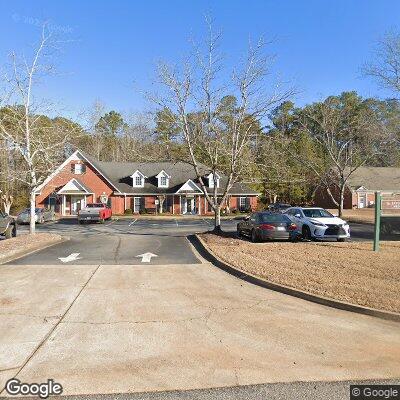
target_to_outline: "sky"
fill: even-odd
[[[388,31],[399,30],[400,0],[248,0],[244,1],[230,0],[211,1],[151,0],[41,1],[0,0],[0,66],[5,65],[12,50],[29,56],[31,48],[38,40],[42,23],[47,21],[52,29],[64,43],[56,58],[57,74],[42,82],[36,93],[38,97],[50,99],[58,104],[66,115],[79,120],[82,111],[89,108],[96,100],[101,100],[110,109],[125,112],[145,112],[149,106],[141,91],[152,90],[157,62],[161,60],[178,63],[190,49],[190,38],[200,41],[205,33],[205,15],[212,15],[214,26],[222,32],[221,50],[228,66],[234,66],[245,52],[249,39],[254,41],[261,37],[272,42],[267,50],[276,55],[274,69],[281,79],[296,87],[298,92],[294,100],[298,106],[349,90],[355,90],[363,96],[390,97],[390,93],[384,91],[372,80],[363,76],[361,70],[363,64],[371,60],[377,41]]]

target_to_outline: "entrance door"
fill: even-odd
[[[77,215],[80,210],[85,207],[85,198],[82,196],[71,196],[71,215]]]
[[[360,194],[359,201],[359,206],[357,207],[361,208],[365,208],[366,206],[366,194],[362,194],[361,196]]]
[[[192,204],[193,199],[186,199],[186,213],[192,213],[193,209]]]

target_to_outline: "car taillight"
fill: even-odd
[[[274,230],[275,228],[275,226],[268,224],[261,224],[259,228],[262,230]]]
[[[293,230],[297,230],[297,225],[293,223],[288,226],[288,230],[293,231]]]

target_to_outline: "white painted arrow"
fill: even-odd
[[[79,257],[80,253],[73,253],[66,257],[60,257],[58,258],[61,262],[66,263],[73,261],[75,261],[81,259],[81,257]]]
[[[141,262],[150,262],[152,257],[158,257],[157,255],[149,252],[148,252],[135,256],[138,258],[142,258]]]

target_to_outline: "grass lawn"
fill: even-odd
[[[281,242],[253,243],[233,237],[225,237],[212,234],[199,235],[209,248],[221,259],[239,269],[275,283],[295,288],[314,294],[354,304],[395,312],[400,312],[400,242],[381,242],[381,249],[379,253],[372,252],[372,242],[353,243],[319,242],[303,242],[295,243]]]

